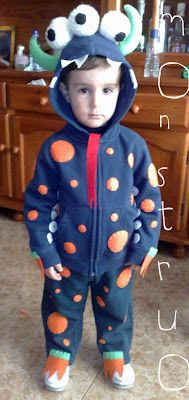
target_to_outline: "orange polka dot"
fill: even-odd
[[[72,188],[76,188],[79,184],[77,180],[72,180],[70,181],[70,185]]]
[[[140,206],[143,211],[146,212],[152,212],[155,208],[155,204],[153,200],[149,199],[146,199],[142,201],[141,206]]]
[[[73,301],[76,302],[80,302],[82,299],[82,295],[81,294],[77,294],[79,295],[75,295],[73,298]]]
[[[155,220],[151,222],[150,225],[151,228],[156,228],[158,225],[158,221]]]
[[[70,340],[69,339],[65,339],[64,338],[63,343],[65,346],[69,346],[70,344]]]
[[[112,213],[110,217],[110,218],[112,222],[116,222],[119,218],[119,215],[116,213]]]
[[[63,266],[63,271],[60,273],[62,277],[67,278],[69,278],[71,276],[71,272],[69,268]]]
[[[107,189],[111,191],[115,191],[118,190],[119,186],[119,180],[117,178],[111,177],[113,178],[108,179],[106,183],[106,185]]]
[[[106,341],[105,340],[101,338],[101,340],[100,338],[98,342],[101,344],[106,344]]]
[[[123,288],[127,286],[131,278],[132,274],[132,272],[131,267],[128,267],[124,269],[119,275],[116,281],[116,285],[120,288]]]
[[[30,221],[33,221],[37,219],[38,217],[38,211],[36,210],[32,210],[28,212],[27,217]]]
[[[106,286],[104,286],[103,289],[105,293],[108,293],[109,291],[108,287]]]
[[[64,332],[67,328],[68,326],[68,322],[67,318],[63,316],[57,312],[52,312],[54,313],[50,314],[47,320],[47,324],[48,328],[52,333],[56,334],[60,334]]]
[[[134,203],[134,196],[131,192],[130,199],[130,204],[133,205]]]
[[[72,160],[75,155],[75,150],[72,144],[67,141],[61,140],[59,140],[52,143],[50,150],[51,155],[54,161],[59,162],[67,162],[71,160]]]
[[[128,156],[127,161],[128,159],[128,163],[131,168],[133,168],[134,164],[134,157],[133,153],[130,153]]]
[[[113,327],[112,329],[112,326],[108,326],[107,329],[108,331],[112,331]]]
[[[128,240],[128,232],[123,230],[124,231],[118,231],[114,233],[109,237],[108,242],[108,247],[112,252],[117,253],[121,251],[122,251],[126,244]]]
[[[61,289],[58,288],[53,291],[57,294],[59,294],[61,291]]]
[[[99,296],[96,297],[97,302],[100,307],[105,307],[105,303],[103,299]]]
[[[39,185],[38,188],[38,192],[42,195],[46,195],[48,191],[48,187],[45,185]]]
[[[148,168],[148,171],[147,171],[149,182],[151,186],[156,187],[158,186],[158,179],[156,169],[154,164],[152,163],[151,163]]]
[[[65,251],[66,251],[66,253],[70,254],[74,254],[76,251],[76,245],[75,247],[74,243],[70,242],[65,242],[63,246]]]
[[[87,227],[84,225],[82,224],[78,226],[78,229],[80,233],[85,233],[87,231]]]
[[[110,147],[106,149],[106,154],[109,155],[113,155],[114,153],[114,149]]]

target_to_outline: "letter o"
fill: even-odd
[[[164,390],[175,391],[179,391],[185,388],[189,383],[189,363],[187,359],[179,355],[175,354],[168,354],[164,356],[160,359],[158,370],[158,377],[160,385]],[[168,388],[163,385],[161,381],[160,374],[161,366],[163,359],[167,358],[168,357],[178,357],[184,360],[185,361],[186,361],[188,368],[188,380],[186,384],[184,384],[186,385],[181,387],[175,388]]]
[[[188,71],[187,67],[180,63],[176,62],[169,62],[165,63],[160,67],[158,77],[158,87],[160,94],[164,97],[171,99],[178,99],[184,97],[189,91],[189,69]],[[183,95],[175,96],[168,96],[163,93],[160,85],[161,76],[161,72],[162,68],[166,65],[170,65],[172,64],[177,64],[181,66],[186,69],[186,70],[188,74],[188,86],[187,90]]]

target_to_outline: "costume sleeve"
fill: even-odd
[[[160,191],[158,184],[156,169],[152,162],[146,143],[141,137],[139,142],[138,140],[133,156],[134,156],[134,178],[133,195],[134,205],[137,210],[137,217],[134,222],[134,230],[132,240],[133,240],[131,248],[131,263],[141,266],[141,270],[140,272],[143,277],[149,265],[153,258],[157,253],[158,243],[160,234],[161,222],[161,198]]]
[[[50,148],[47,140],[41,148],[36,164],[34,176],[25,191],[24,208],[24,213],[25,223],[29,233],[32,255],[36,260],[38,264],[44,268],[48,268],[56,264],[61,262],[57,251],[54,239],[57,229],[58,207],[58,200],[59,178],[56,164],[53,160],[50,153]]]

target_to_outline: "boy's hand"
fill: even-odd
[[[45,275],[49,278],[55,280],[60,281],[62,278],[61,274],[59,273],[63,271],[63,268],[61,264],[59,264],[61,263],[57,264],[51,267],[44,270]]]

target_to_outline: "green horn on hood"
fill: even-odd
[[[59,58],[59,56],[56,56],[50,55],[43,51],[38,44],[37,39],[31,37],[29,44],[30,53],[34,59],[34,61],[38,64],[44,69],[50,71],[54,71],[56,68]]]
[[[141,38],[142,30],[142,20],[140,15],[136,9],[132,6],[130,5],[126,5],[125,4],[124,9],[128,17],[131,24],[131,31],[128,37],[123,40],[119,45],[121,52],[125,55],[129,54],[135,50]]]

